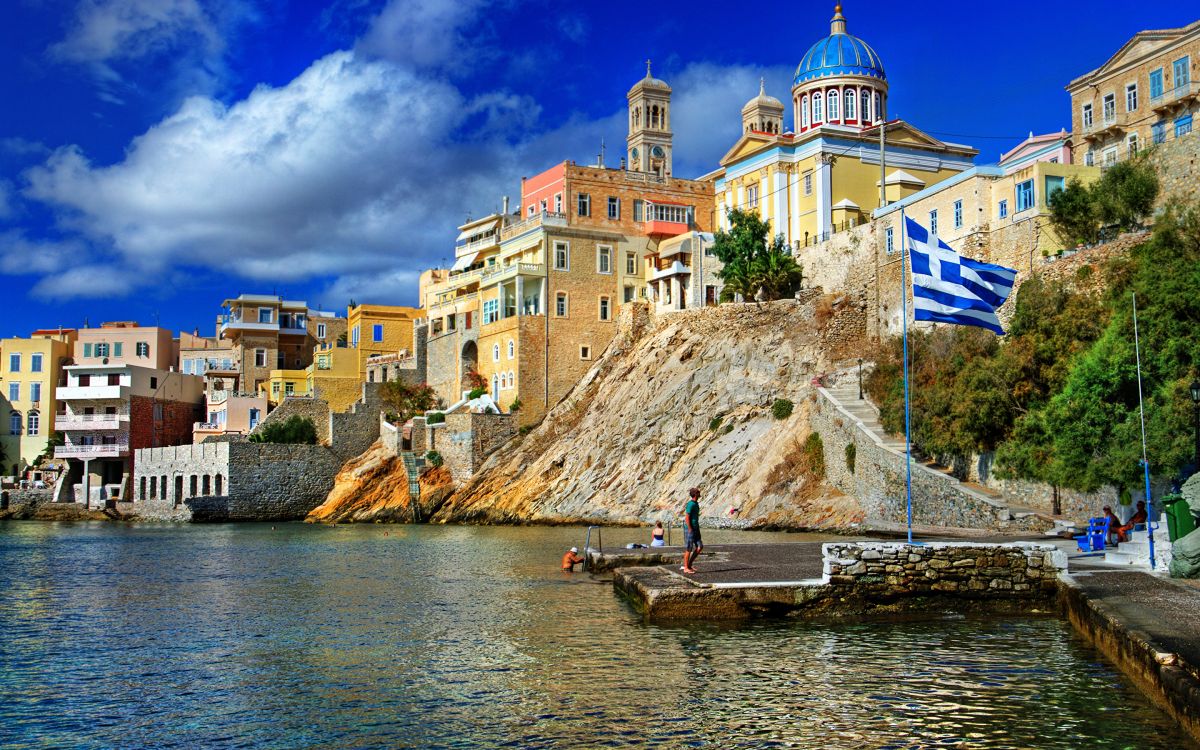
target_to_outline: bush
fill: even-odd
[[[435,468],[439,468],[444,464],[444,460],[440,453],[434,449],[426,453],[425,458],[429,465]]]
[[[486,393],[487,385],[487,379],[477,371],[471,370],[464,374],[464,383],[470,390],[483,389]]]
[[[848,471],[853,474],[855,471],[856,449],[856,443],[848,443],[845,447],[845,458]]]
[[[1106,169],[1098,181],[1086,187],[1077,179],[1071,180],[1063,189],[1052,194],[1049,199],[1050,221],[1061,241],[1069,247],[1080,243],[1093,244],[1102,239],[1102,226],[1126,231],[1140,227],[1143,220],[1151,213],[1160,188],[1157,176],[1150,165],[1141,158],[1115,164]]]
[[[725,426],[724,433],[728,434],[732,432],[734,428],[734,424],[728,424]]]
[[[535,425],[525,425],[520,427],[518,431],[519,435],[524,436],[528,434],[534,429]]]
[[[509,408],[510,413],[516,413],[520,411],[522,405],[519,398],[513,401]]]
[[[793,412],[794,406],[792,401],[785,399],[776,399],[772,406],[772,413],[775,419],[782,420],[790,417]]]
[[[413,416],[433,408],[438,403],[438,398],[434,390],[426,384],[412,386],[399,381],[392,380],[381,384],[379,391],[381,399],[384,403],[395,416],[395,421],[404,422]]]
[[[723,418],[722,415],[718,415],[713,417],[709,424],[709,429],[712,431],[716,431],[720,427]]]
[[[315,425],[312,419],[298,415],[293,415],[282,422],[268,423],[259,428],[259,431],[250,435],[249,440],[256,443],[294,444],[317,444],[317,434]]]
[[[823,442],[818,432],[811,432],[805,440],[802,446],[801,469],[807,473],[818,479],[824,479],[826,475],[824,457]]]
[[[476,387],[469,392],[467,396],[468,400],[473,400],[478,398],[484,395],[488,392],[486,388],[482,387]]]
[[[440,424],[445,422],[445,414],[442,412],[431,412],[425,415],[426,425]]]

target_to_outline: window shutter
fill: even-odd
[[[113,353],[116,358],[122,356],[122,352],[123,346],[122,342],[115,342],[113,345]]]
[[[83,343],[83,355],[86,359],[92,357],[93,345],[90,343]]]

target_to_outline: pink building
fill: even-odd
[[[177,363],[177,351],[172,332],[158,327],[143,327],[133,322],[105,322],[98,328],[80,329],[74,347],[74,359],[76,365],[130,365],[161,370],[171,370]]]

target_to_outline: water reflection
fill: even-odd
[[[0,526],[0,644],[0,742],[1,746],[350,748],[369,747],[765,747],[1192,748],[1175,728],[1057,620],[942,620],[813,626],[777,621],[735,625],[650,626],[614,595],[606,581],[557,571],[558,555],[581,538],[580,529],[284,526],[141,527],[12,523]],[[612,545],[642,539],[644,531],[611,532]]]

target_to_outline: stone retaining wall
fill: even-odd
[[[15,488],[0,490],[0,510],[13,510],[30,505],[39,505],[52,502],[54,490],[50,488],[42,489],[19,489]]]
[[[930,543],[917,545],[895,542],[869,542],[865,543],[831,543],[823,545],[825,577],[836,595],[881,600],[936,594],[949,594],[969,598],[1022,598],[1053,595],[1057,589],[1059,573],[1067,569],[1066,555],[1052,545],[1032,543],[994,544],[960,543]]]
[[[851,415],[839,407],[822,388],[818,388],[810,417],[811,429],[820,435],[823,445],[827,481],[841,491],[858,499],[869,521],[904,524],[907,520],[905,455],[886,448]],[[1007,527],[1011,523],[1007,506],[970,493],[953,477],[927,468],[914,461],[912,468],[913,500],[913,520],[915,524],[948,527],[989,529]],[[847,444],[855,445],[854,471],[850,470],[846,458]]]

